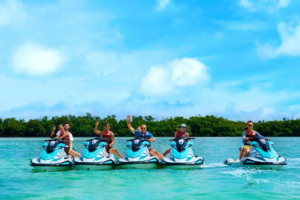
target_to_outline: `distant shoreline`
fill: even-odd
[[[38,119],[33,119],[26,121],[22,119],[18,120],[14,118],[0,119],[0,138],[5,137],[49,137],[53,127],[68,121],[71,127],[70,131],[74,137],[95,137],[94,131],[95,123],[100,120],[100,125],[97,130],[103,130],[102,124],[107,121],[110,125],[110,128],[116,137],[132,137],[132,133],[128,130],[126,119],[117,120],[116,115],[109,115],[105,118],[101,118],[98,116],[93,116],[89,113],[83,116],[68,115],[51,117],[52,118],[45,117]],[[131,123],[134,128],[143,124],[147,124],[147,130],[152,133],[156,137],[173,137],[175,132],[178,130],[178,126],[183,123],[187,125],[188,131],[192,137],[241,137],[242,134],[246,125],[246,122],[240,121],[234,121],[221,117],[210,115],[203,116],[199,115],[186,118],[179,116],[177,117],[165,118],[158,120],[151,116],[131,116]],[[300,136],[300,119],[288,119],[284,118],[280,121],[276,120],[272,121],[262,121],[254,122],[254,130],[258,131],[261,135],[268,137],[291,137]]]

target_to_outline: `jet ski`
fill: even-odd
[[[254,139],[250,144],[251,148],[252,147],[248,157],[245,157],[240,160],[234,160],[230,158],[225,161],[224,160],[224,164],[235,167],[252,167],[268,169],[280,169],[285,165],[287,165],[286,159],[283,157],[279,156],[275,150],[273,148],[274,142],[268,140],[264,138],[254,138]]]
[[[33,171],[55,171],[68,170],[72,168],[73,161],[72,156],[67,154],[64,149],[65,145],[63,141],[64,140],[56,139],[57,138],[49,140],[45,140],[45,143],[42,145],[44,149],[41,154],[39,158],[33,158],[30,163],[31,166],[33,166]]]
[[[113,169],[116,163],[115,159],[113,154],[107,153],[105,146],[107,146],[107,144],[102,138],[98,137],[95,138],[90,140],[85,141],[83,145],[85,146],[84,152],[80,158],[76,157],[74,161],[75,161],[75,167],[76,169],[85,170],[100,170]]]
[[[155,168],[159,162],[159,159],[155,156],[150,155],[148,149],[149,145],[150,147],[150,143],[148,140],[144,139],[130,139],[132,140],[127,140],[126,146],[128,147],[128,150],[125,156],[125,158],[121,159],[119,159],[118,168],[126,169],[127,168],[133,168],[144,169]]]
[[[160,163],[163,167],[179,169],[191,169],[200,168],[202,167],[204,163],[204,159],[202,157],[194,156],[192,148],[193,144],[194,143],[187,140],[195,139],[196,138],[192,138],[178,137],[180,138],[170,140],[170,146],[172,147],[169,158],[163,158]]]

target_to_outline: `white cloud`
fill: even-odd
[[[270,107],[264,107],[262,111],[262,115],[264,116],[268,116],[271,115],[275,113],[275,109]]]
[[[5,1],[0,3],[0,26],[4,26],[12,24],[16,22],[24,20],[24,16],[23,6],[21,2],[12,0],[7,0]]]
[[[269,44],[262,45],[258,45],[258,49],[257,50],[259,55],[264,58],[273,58],[281,55],[292,56],[300,56],[300,25],[299,23],[296,27],[290,26],[283,22],[282,22],[278,24],[278,28],[277,29],[281,39],[281,45],[277,47],[273,46]]]
[[[184,58],[180,60],[176,59],[165,66],[152,66],[146,75],[142,82],[140,89],[141,92],[151,96],[152,95],[166,95],[178,88],[186,86],[192,86],[197,84],[201,81],[205,81],[209,80],[208,67],[196,59],[192,58]]]
[[[240,0],[240,6],[241,6],[247,9],[252,12],[261,11],[273,12],[281,8],[289,6],[290,0]]]
[[[200,80],[208,80],[209,78],[208,72],[208,67],[203,64],[196,59],[190,58],[184,58],[181,60],[176,60],[171,62],[170,65],[172,70],[172,74],[171,78],[173,83],[177,86],[181,87],[182,86],[195,85]]]
[[[28,43],[19,47],[17,51],[15,53],[13,57],[13,67],[15,72],[22,73],[24,72],[30,75],[38,76],[47,74],[52,73],[59,69],[63,63],[63,57],[60,52],[54,49],[47,48],[36,44]]]
[[[254,7],[253,3],[248,0],[240,0],[240,4],[241,6],[246,8],[251,11],[257,10],[254,8]]]
[[[289,2],[290,4],[290,0],[279,0],[278,5],[279,9],[280,7],[284,7],[288,6]]]
[[[141,92],[144,94],[161,95],[170,93],[173,89],[173,86],[171,82],[170,84],[170,75],[168,70],[161,67],[156,66],[152,66],[145,77],[143,79],[141,86]]]
[[[151,115],[159,119],[166,117],[182,116],[187,117],[201,115],[213,115],[220,116],[235,120],[261,120],[282,119],[282,117],[290,118],[293,116],[300,116],[299,104],[289,107],[285,104],[290,101],[296,102],[300,97],[300,92],[291,90],[273,91],[269,84],[262,84],[260,83],[268,80],[255,77],[243,78],[239,80],[223,82],[219,82],[208,86],[191,86],[183,88],[177,92],[173,92],[163,96],[147,96],[146,91],[141,95],[136,95],[131,92],[132,89],[121,83],[111,85],[116,81],[109,78],[96,79],[89,76],[73,77],[65,77],[52,79],[43,78],[27,79],[11,78],[0,74],[0,85],[6,85],[0,88],[0,92],[9,98],[0,98],[0,112],[2,117],[33,118],[45,116],[54,116],[66,114],[82,115],[87,112],[97,115],[104,116],[115,114],[121,119],[125,118],[127,114],[138,115]],[[161,66],[152,66],[148,74],[154,77],[161,75],[151,81],[158,80],[152,83],[152,90],[162,87],[166,91],[170,89],[166,86],[171,86],[173,91],[175,86],[167,84],[170,77],[170,70]],[[59,98],[62,93],[65,98]],[[148,77],[141,76],[141,80]],[[250,86],[248,89],[243,86]]]
[[[157,4],[156,10],[159,11],[163,11],[171,1],[172,0],[157,0],[158,6]]]

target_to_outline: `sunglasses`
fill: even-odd
[[[146,127],[141,127],[142,130],[146,129]]]
[[[248,125],[246,126],[252,127],[254,125]]]
[[[109,126],[103,126],[106,127],[111,127]]]

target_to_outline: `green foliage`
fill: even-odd
[[[51,117],[53,118],[44,117],[40,119],[32,119],[26,122],[22,119],[18,120],[14,118],[0,119],[0,137],[46,137],[50,135],[53,126],[57,126],[69,121],[71,129],[70,130],[75,137],[81,136],[84,137],[95,137],[94,129],[96,121],[100,119],[100,124],[97,130],[103,130],[104,123],[108,122],[110,125],[112,130],[117,137],[134,136],[128,129],[126,119],[117,120],[115,115],[110,115],[102,119],[97,116],[92,116],[91,112],[83,116],[66,115],[59,117]],[[180,129],[177,127],[184,122],[188,127],[188,131],[192,137],[224,137],[241,136],[243,131],[246,126],[246,122],[240,121],[233,121],[220,117],[210,115],[204,116],[199,115],[186,118],[180,116],[172,118],[164,118],[160,120],[157,120],[151,116],[132,116],[131,123],[134,128],[146,123],[148,131],[154,134],[154,136],[167,137],[173,137],[175,132]],[[291,120],[285,118],[281,121],[259,121],[254,124],[254,129],[264,136],[300,136],[300,119]]]

